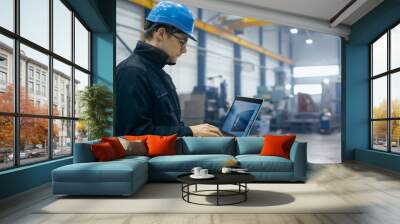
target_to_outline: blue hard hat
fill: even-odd
[[[151,22],[158,23],[167,24],[172,26],[178,29],[184,33],[190,38],[196,41],[196,39],[193,32],[194,28],[194,18],[190,9],[184,5],[176,3],[169,1],[161,1],[152,9],[146,19]]]

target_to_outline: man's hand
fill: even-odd
[[[190,126],[191,129],[194,137],[221,137],[223,136],[219,129],[216,127],[212,125],[208,124],[199,124],[201,125]]]

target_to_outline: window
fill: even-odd
[[[31,81],[29,81],[28,84],[29,94],[33,94],[34,92],[34,83]]]
[[[0,26],[11,31],[15,30],[14,29],[14,25],[13,21],[14,13],[13,6],[14,0],[1,0],[0,3]]]
[[[0,82],[8,81],[6,91],[0,90],[0,122],[1,126],[0,137],[0,170],[10,169],[29,164],[41,162],[65,156],[72,155],[75,136],[79,135],[81,139],[87,139],[87,132],[84,126],[76,127],[79,119],[79,114],[74,114],[74,108],[76,92],[75,88],[71,88],[75,83],[88,86],[89,82],[82,79],[82,74],[86,74],[84,79],[90,80],[90,32],[85,24],[77,17],[67,1],[57,0],[0,0],[0,52]],[[19,88],[14,87],[14,75],[19,81]],[[19,74],[13,74],[15,66],[19,66]],[[14,8],[14,2],[19,3],[20,7]],[[14,21],[19,21],[14,29]],[[19,108],[18,112],[14,111],[14,107]],[[14,14],[14,9],[20,11]],[[20,93],[15,94],[16,88]],[[13,58],[20,58],[14,62]],[[16,127],[17,133],[13,132]]]
[[[36,84],[36,95],[39,96],[40,94],[40,84]]]
[[[42,96],[46,97],[46,86],[42,85]]]
[[[45,12],[49,12],[49,0],[34,0],[36,1],[28,0],[20,0],[20,32],[22,36],[43,47],[47,49],[49,48],[49,13],[43,13]]]
[[[397,87],[400,86],[400,25],[398,25],[393,28],[388,30],[370,45],[371,61],[371,67],[370,82],[371,87],[370,91],[371,99],[371,113],[370,117],[371,129],[371,141],[370,145],[373,150],[377,150],[395,153],[400,153],[400,94]]]
[[[80,21],[76,18],[75,19],[75,41],[76,39],[75,46],[75,58],[76,64],[77,64],[86,69],[90,68],[89,67],[89,33],[87,30]]]
[[[33,67],[31,66],[29,66],[29,72],[28,70],[29,75],[29,79],[32,80],[34,79],[34,74]]]
[[[40,81],[40,70],[36,69],[36,80],[39,81]]]
[[[12,77],[14,76],[13,69],[9,68],[5,60],[11,58],[13,58],[14,44],[12,39],[5,36],[0,33],[0,43],[1,47],[0,62],[0,77],[1,75],[0,82],[1,82],[0,87],[0,113],[5,112],[12,113],[14,110],[14,85]],[[0,1],[0,25],[1,22],[3,10],[2,8],[4,1]],[[0,149],[2,148],[2,144],[0,140]],[[1,168],[1,159],[0,161],[0,170]]]
[[[4,55],[0,55],[0,67],[5,67],[3,68],[7,67],[7,57]]]
[[[58,99],[59,95],[60,94],[61,94],[60,99],[63,104],[65,100],[63,96],[68,96],[72,95],[72,90],[68,89],[65,89],[66,82],[67,83],[72,84],[72,70],[71,66],[69,66],[55,59],[53,60],[54,68],[54,78],[53,89],[55,93],[53,100],[54,103],[59,103]],[[68,107],[65,112],[67,117],[68,116],[72,116],[72,108]],[[72,98],[68,98],[70,99],[66,99],[69,105],[73,104],[72,103]],[[53,114],[58,114],[60,113],[59,109],[53,111]]]
[[[0,71],[0,84],[2,85],[6,85],[7,83],[7,75],[4,71]]]
[[[72,43],[71,41],[72,37],[71,32],[72,34],[72,25],[71,21],[72,17],[72,12],[59,0],[53,0],[53,10],[54,19],[53,17],[54,27],[53,33],[54,37],[54,52],[63,57],[71,61],[71,53]]]
[[[4,89],[7,84],[7,56],[2,54],[0,54],[0,84],[3,91],[4,91]]]

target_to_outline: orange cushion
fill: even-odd
[[[148,156],[155,157],[153,156],[170,155],[175,155],[176,153],[176,143],[177,137],[176,135],[166,136],[150,135],[147,137],[148,155]]]
[[[261,149],[260,155],[265,156],[278,156],[283,157],[287,159],[290,159],[290,150],[292,145],[295,140],[296,136],[294,135],[265,135],[264,137],[264,141],[262,151]]]
[[[98,144],[93,144],[91,145],[91,149],[97,161],[108,161],[116,159],[117,157],[113,148],[111,144],[107,142],[103,142]]]
[[[106,142],[110,143],[110,144],[114,150],[116,155],[118,158],[125,157],[126,155],[126,151],[123,147],[121,143],[119,141],[117,137],[103,137],[101,140],[101,142]]]

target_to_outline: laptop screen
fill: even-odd
[[[248,135],[256,117],[261,106],[263,101],[260,99],[240,97],[236,97],[230,109],[227,114],[224,122],[221,128],[223,131],[231,134],[235,136],[244,136]]]

